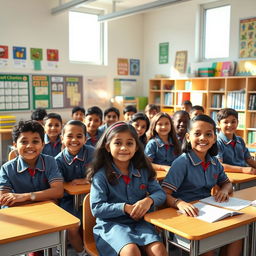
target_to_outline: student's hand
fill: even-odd
[[[130,214],[131,218],[138,220],[142,218],[147,212],[150,208],[153,203],[153,199],[149,198],[151,197],[147,197],[143,199],[138,201],[134,204],[133,203],[133,208]]]
[[[242,173],[253,174],[255,175],[256,173],[256,169],[255,169],[251,167],[242,167]]]
[[[199,211],[198,208],[197,208],[192,204],[188,203],[184,201],[178,201],[177,205],[176,205],[179,210],[184,214],[188,216],[194,217],[198,216]]]
[[[75,179],[71,181],[71,184],[74,185],[80,185],[89,184],[89,181],[86,179],[84,178],[80,178],[82,179]]]
[[[228,191],[224,190],[219,190],[214,196],[216,202],[224,202],[229,200],[229,195]]]
[[[133,205],[127,204],[126,205],[125,203],[124,210],[129,216],[130,214],[131,213],[133,209]]]
[[[16,203],[28,201],[30,198],[30,194],[28,193],[21,194],[13,193],[6,193],[1,196],[0,197],[0,205],[5,206],[11,206],[15,204]]]

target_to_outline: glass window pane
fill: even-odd
[[[229,47],[230,25],[230,6],[223,6],[217,8],[207,9],[205,15],[205,39],[204,37],[205,43],[205,52],[204,56],[206,59],[215,58],[224,58],[229,57]]]
[[[78,12],[69,12],[69,57],[71,61],[77,61],[97,63],[101,63],[101,24],[97,21],[98,17],[97,15]]]

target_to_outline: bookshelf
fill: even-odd
[[[215,121],[217,112],[222,108],[228,107],[236,109],[239,114],[239,126],[237,132],[239,136],[243,137],[246,143],[251,144],[256,142],[256,76],[245,76],[239,77],[234,76],[232,77],[206,77],[184,78],[175,79],[169,78],[149,79],[149,103],[158,105],[162,111],[167,112],[171,114],[176,111],[181,109],[181,104],[185,99],[190,99],[193,105],[202,105],[205,109],[205,113],[211,116]]]

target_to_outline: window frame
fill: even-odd
[[[205,58],[205,44],[206,24],[206,11],[210,9],[218,8],[219,7],[230,6],[231,9],[231,5],[230,0],[225,0],[223,1],[219,1],[211,3],[201,5],[200,8],[200,48],[199,55],[200,61],[206,61],[223,60],[221,59],[226,60],[230,58],[230,39],[229,41],[229,53],[228,57],[209,58]],[[231,33],[231,10],[230,12],[230,19],[229,38],[230,38]]]
[[[69,43],[68,47],[69,51],[68,54],[68,58],[70,63],[79,64],[98,65],[106,65],[107,60],[106,49],[106,37],[105,39],[107,32],[106,34],[107,25],[103,22],[100,23],[100,54],[99,61],[94,62],[92,61],[87,61],[71,60],[70,57],[70,23],[69,16],[68,18],[69,30],[68,34],[69,38]],[[80,7],[81,8],[72,9],[68,12],[68,16],[70,12],[75,12],[88,14],[97,15],[97,16],[105,14],[104,13],[104,11],[100,9],[99,9]]]

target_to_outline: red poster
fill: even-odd
[[[8,59],[8,46],[2,45],[0,45],[0,58],[4,59]]]
[[[118,58],[118,68],[117,66],[118,70],[118,75],[128,75],[128,67],[129,67],[128,63],[128,59]]]
[[[59,53],[57,49],[47,49],[47,60],[50,61],[59,61]]]

